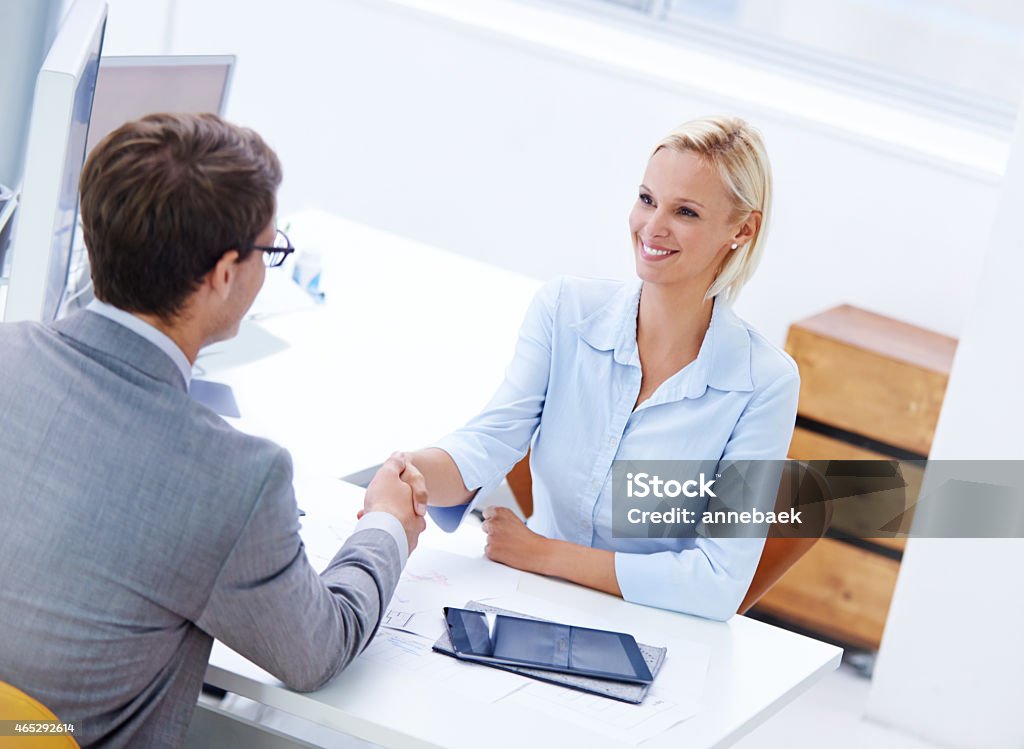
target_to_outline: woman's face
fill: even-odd
[[[743,242],[746,237],[738,235],[750,232],[742,217],[737,217],[731,198],[716,172],[693,152],[662,148],[649,159],[636,202],[629,216],[637,274],[645,282],[691,286],[703,293],[711,286],[734,241]]]

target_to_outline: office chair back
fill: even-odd
[[[49,721],[60,721],[55,714],[35,699],[8,683],[0,681],[0,720]],[[27,746],[43,749],[78,749],[79,745],[71,735],[62,735],[26,734],[24,741]],[[19,739],[11,739],[11,746],[20,746]]]
[[[801,523],[797,525],[774,524],[766,541],[756,570],[746,595],[737,610],[737,614],[744,614],[824,536],[830,525],[832,517],[831,495],[827,482],[821,474],[806,464],[796,461],[785,461],[776,500],[776,512],[798,509],[801,514]]]
[[[529,462],[530,456],[529,450],[526,455],[507,473],[506,480],[510,489],[525,518],[529,518],[532,514],[533,509],[532,486],[532,479]]]
[[[784,465],[777,500],[778,511],[789,509],[795,505],[800,507],[803,521],[798,532],[784,526],[775,526],[771,535],[766,540],[762,554],[748,591],[736,612],[743,615],[825,534],[831,521],[832,509],[826,483],[819,473],[803,464],[787,461]],[[526,456],[511,469],[506,479],[510,489],[525,517],[529,518],[533,510],[532,481],[528,451]]]

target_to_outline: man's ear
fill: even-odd
[[[227,299],[237,275],[239,254],[237,250],[229,250],[222,255],[213,269],[204,278],[204,285],[208,285],[211,292],[221,299]]]

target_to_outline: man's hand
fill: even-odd
[[[396,452],[391,455],[405,466],[400,474],[400,478],[411,486],[413,493],[414,509],[418,515],[425,516],[427,511],[428,497],[425,478],[413,463],[414,454],[410,452]]]
[[[364,499],[364,507],[360,514],[376,511],[384,511],[396,517],[402,524],[407,536],[410,554],[415,548],[420,534],[426,527],[424,517],[427,500],[425,482],[422,475],[410,462],[395,453],[383,464],[369,484]]]
[[[483,529],[487,535],[485,554],[490,559],[517,569],[534,572],[542,572],[542,556],[547,538],[533,532],[510,509],[492,506],[485,509],[483,513],[484,520]]]

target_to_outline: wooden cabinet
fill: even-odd
[[[926,458],[931,445],[957,340],[845,304],[792,325],[785,346],[800,367],[801,383],[798,419],[789,457],[806,460],[857,460]],[[843,527],[844,519],[836,516],[830,534],[813,548],[759,601],[755,611],[850,645],[873,650],[879,646],[905,542],[899,539],[863,539],[856,528]],[[911,469],[908,481],[920,481]]]

